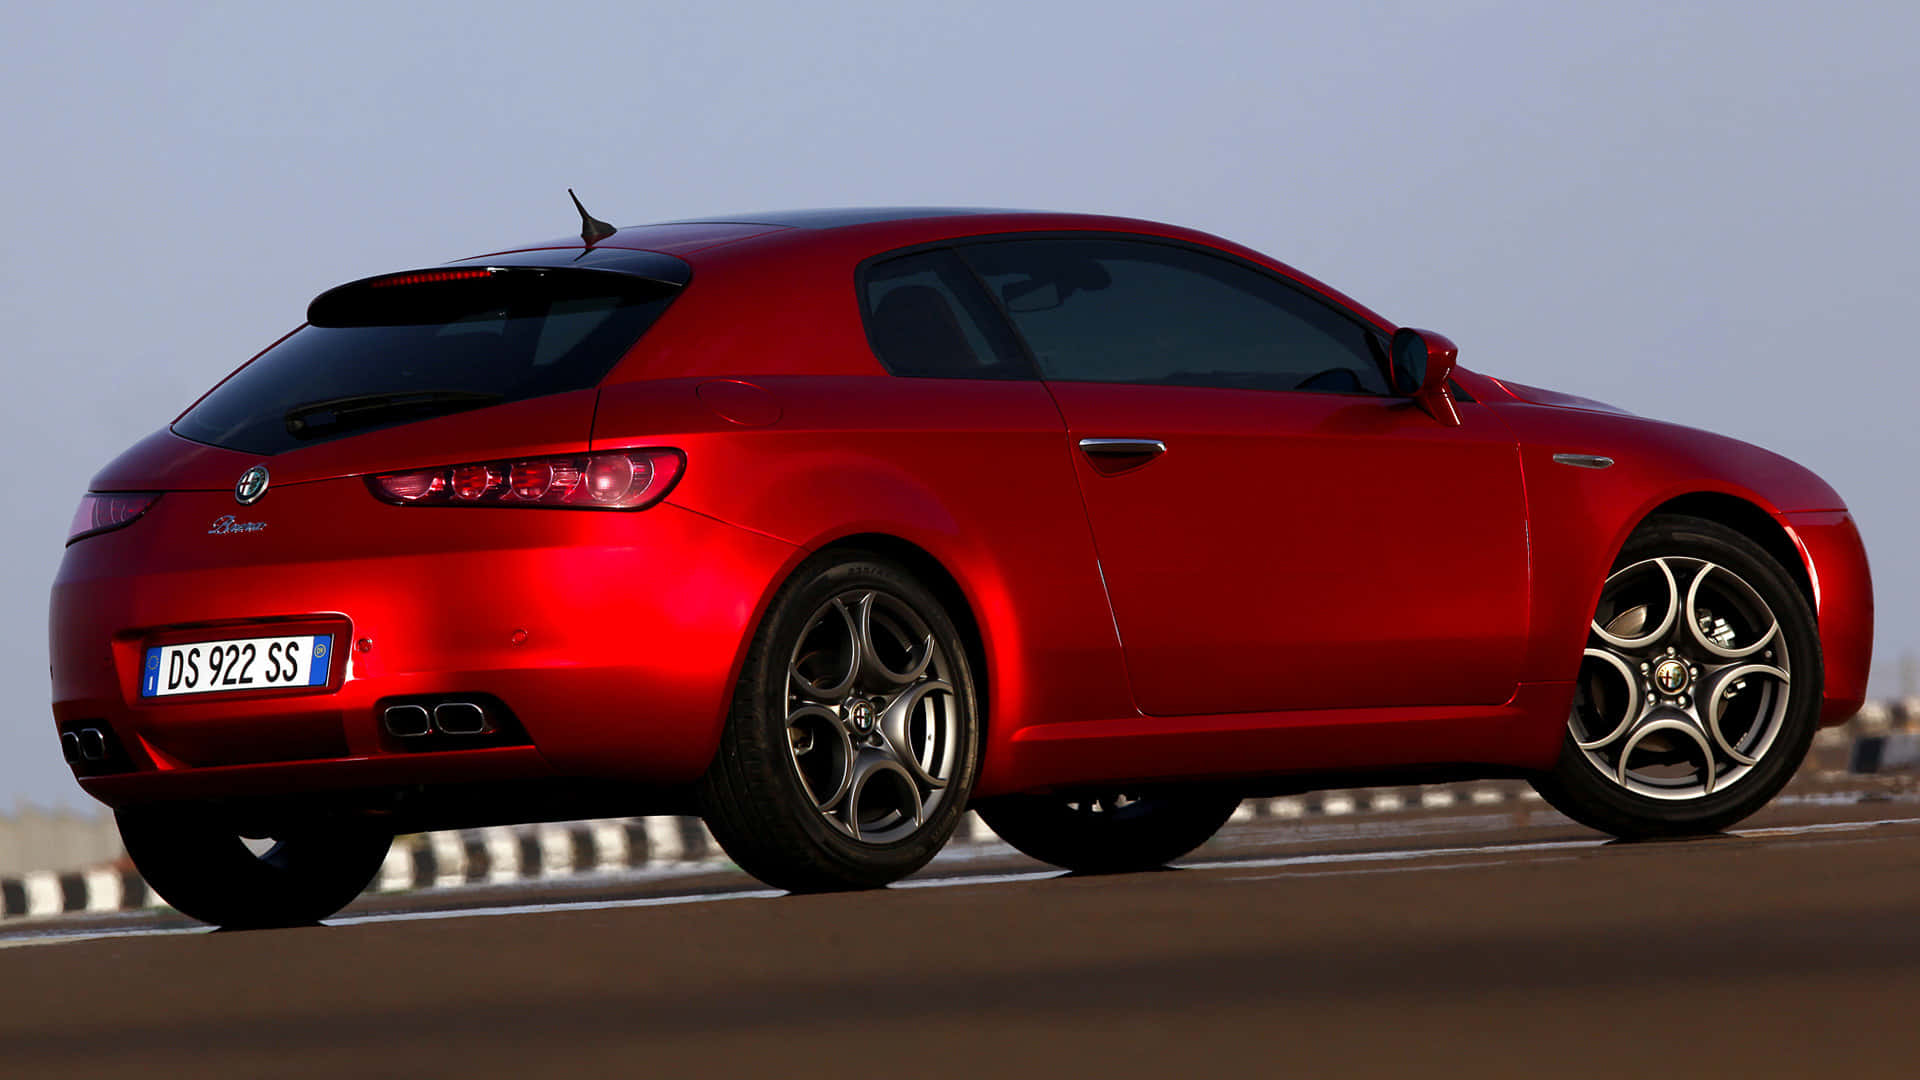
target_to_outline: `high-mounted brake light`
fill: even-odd
[[[87,492],[81,499],[70,524],[67,542],[70,545],[80,539],[126,526],[144,514],[160,497],[159,493],[108,492],[104,493]]]
[[[671,490],[684,469],[684,456],[676,449],[654,448],[476,463],[377,475],[366,478],[370,491],[383,501],[399,505],[474,506],[638,510],[657,503]]]
[[[397,274],[367,282],[365,287],[374,288],[430,284],[490,277],[492,271],[487,269],[468,268],[464,269],[427,271]]]

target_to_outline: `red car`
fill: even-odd
[[[583,236],[340,285],[311,302],[305,322],[97,474],[82,501],[51,598],[53,716],[79,784],[116,810],[129,854],[153,887],[181,911],[226,926],[280,925],[326,917],[367,885],[395,832],[589,816],[697,811],[739,866],[793,891],[879,887],[925,864],[971,805],[1013,846],[1061,867],[1109,872],[1157,866],[1202,844],[1243,797],[1353,784],[1522,775],[1574,819],[1628,838],[1721,830],[1762,806],[1796,770],[1817,727],[1847,718],[1864,699],[1873,616],[1867,558],[1841,497],[1809,471],[1755,446],[1458,368],[1446,337],[1396,325],[1283,263],[1210,235],[1143,221],[1066,214],[952,210],[825,210],[617,229],[586,216]]]

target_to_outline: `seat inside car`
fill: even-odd
[[[988,365],[992,358],[980,356],[969,342],[947,298],[938,289],[927,285],[903,285],[888,292],[874,310],[872,334],[877,351],[897,364],[904,362],[911,363],[916,373],[932,374],[961,373]]]

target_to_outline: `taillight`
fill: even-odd
[[[639,449],[583,455],[571,455],[468,464],[367,476],[368,489],[380,500],[400,505],[546,507],[633,510],[648,507],[664,498],[683,472],[684,457],[673,449]]]
[[[71,521],[67,541],[69,545],[80,539],[126,526],[144,514],[160,497],[159,493],[90,492],[83,495]]]

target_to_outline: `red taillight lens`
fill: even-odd
[[[637,449],[588,455],[572,455],[469,464],[367,477],[370,490],[384,501],[406,505],[461,505],[625,509],[640,509],[657,503],[673,487],[685,465],[680,451],[669,449]]]
[[[445,484],[442,475],[436,471],[415,471],[405,473],[385,475],[375,478],[381,494],[392,500],[407,503],[418,502],[444,490]]]
[[[90,492],[83,495],[70,524],[67,543],[71,544],[79,539],[126,526],[144,514],[160,497],[159,493]]]
[[[509,484],[513,497],[522,500],[539,500],[552,488],[553,468],[548,462],[515,462],[511,467]]]
[[[468,465],[450,470],[452,495],[458,499],[468,501],[476,500],[486,495],[502,482],[499,474],[486,465]]]

